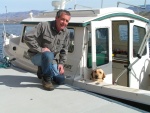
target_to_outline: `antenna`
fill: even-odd
[[[101,9],[103,6],[103,0],[101,0]]]
[[[8,21],[7,14],[7,6],[5,6],[6,14],[6,21]]]
[[[147,1],[145,0],[144,5],[144,9],[146,9],[146,5]]]

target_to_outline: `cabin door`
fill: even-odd
[[[112,53],[112,49],[110,45],[111,45],[112,41],[110,40],[112,36],[110,35],[112,35],[111,30],[111,21],[109,20],[104,20],[102,21],[92,21],[91,24],[91,39],[90,37],[89,42],[92,44],[88,44],[90,45],[87,47],[91,49],[88,49],[92,51],[88,51],[88,60],[87,64],[88,68],[92,68],[92,70],[97,69],[95,68],[99,68],[103,69],[106,75],[106,78],[103,80],[108,83],[112,83],[112,64],[111,60],[112,56],[111,57]]]
[[[138,58],[137,55],[142,42],[144,37],[146,33],[146,29],[145,27],[147,26],[146,23],[136,20],[130,22],[130,46],[129,50],[130,48],[129,58],[130,64],[134,63]],[[129,87],[136,88],[141,88],[142,86],[141,84],[141,86],[139,85],[143,82],[144,74],[146,69],[147,68],[143,66],[146,64],[146,59],[147,59],[149,55],[147,54],[150,52],[146,52],[150,49],[149,48],[145,48],[143,54],[142,53],[142,58],[137,61],[131,68],[131,71],[129,73]]]

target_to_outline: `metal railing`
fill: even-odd
[[[146,0],[144,2],[144,7],[134,5],[122,2],[117,2],[117,6],[118,8],[120,4],[126,5],[134,7],[138,8],[137,9],[139,14],[139,9],[146,9]]]

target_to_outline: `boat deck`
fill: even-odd
[[[27,72],[23,70],[13,67],[12,67],[8,69],[0,68],[0,113],[101,113],[110,113],[108,112],[115,113],[146,113],[146,111],[141,110],[131,106],[124,104],[96,94],[74,87],[67,85],[68,84],[59,86],[55,85],[55,90],[51,91],[49,91],[43,90],[43,88],[41,84],[41,80],[38,79],[35,74]]]

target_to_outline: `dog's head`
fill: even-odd
[[[105,74],[103,70],[101,69],[96,69],[94,70],[93,70],[91,74],[91,78],[96,80],[101,79],[103,80],[105,78]]]

